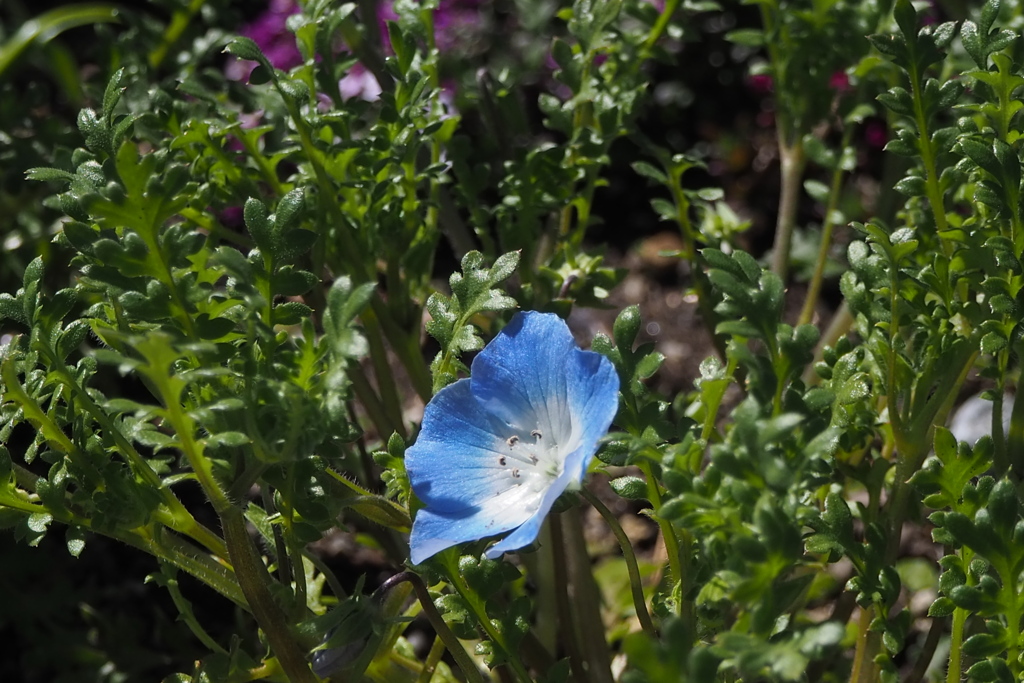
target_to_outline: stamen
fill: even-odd
[[[510,451],[499,456],[499,464],[504,468],[509,461],[515,461],[527,466],[534,467],[538,465],[540,458],[537,453],[538,444],[526,444],[525,450],[523,447],[522,437],[514,433],[505,440],[507,446],[509,447]],[[531,433],[535,439],[541,438],[541,432],[534,429]]]

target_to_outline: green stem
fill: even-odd
[[[506,662],[520,683],[531,683],[532,680],[516,653],[511,650],[504,636],[495,626],[488,615],[482,599],[468,584],[460,573],[457,566],[448,566],[448,573],[451,584],[463,599],[472,612],[477,621],[492,643],[503,652],[506,658]]]
[[[198,482],[219,515],[233,507],[224,491],[214,477],[212,463],[205,457],[203,444],[194,439],[195,426],[193,420],[183,411],[182,407],[165,382],[159,382],[158,388],[162,401],[166,407],[167,417],[179,439],[181,449],[195,474]]]
[[[1024,475],[1024,392],[1018,388],[1011,411],[1010,425],[1006,438],[1006,458],[1010,469],[1018,480]],[[1019,358],[1022,350],[1018,344],[1017,352]]]
[[[969,612],[963,608],[955,608],[952,617],[952,622],[950,638],[950,651],[946,679],[947,683],[959,683],[963,680],[962,673],[962,646],[965,626]]]
[[[247,611],[252,611],[238,584],[238,580],[232,569],[221,562],[200,551],[194,546],[175,534],[158,532],[156,538],[139,537],[142,543],[135,543],[126,539],[124,534],[109,534],[119,540],[127,542],[192,575]]]
[[[288,466],[286,496],[282,497],[284,526],[284,537],[287,554],[285,561],[290,561],[292,566],[291,572],[295,586],[294,616],[299,620],[307,605],[307,591],[305,566],[303,560],[304,551],[296,536],[295,527],[295,510],[292,504],[295,494],[295,480],[296,474],[294,465]]]
[[[281,197],[288,192],[286,188],[281,182],[274,167],[272,167],[258,146],[257,137],[248,134],[243,130],[235,136],[240,140],[243,147],[249,157],[257,166],[264,181],[268,183],[274,196]]]
[[[372,72],[383,92],[392,92],[395,88],[395,82],[387,68],[382,48],[382,42],[377,23],[377,0],[358,0],[361,22],[357,23],[353,17],[348,17],[341,22],[339,29],[346,44],[362,64]],[[366,35],[359,29],[360,23]]]
[[[875,683],[876,679],[873,656],[877,649],[879,640],[870,629],[874,606],[862,608],[858,622],[857,635],[853,665],[850,678],[850,683]]]
[[[384,438],[396,431],[396,427],[390,420],[384,407],[365,374],[361,366],[353,361],[349,366],[348,378],[351,384],[357,399],[379,434]]]
[[[1021,623],[1022,617],[1018,578],[1019,572],[1015,572],[1010,563],[1003,558],[992,563],[1002,581],[1003,585],[1000,602],[1005,611],[1006,626],[1008,647],[1006,660],[1015,679],[1020,681],[1020,665],[1019,661],[1020,649]]]
[[[579,507],[574,506],[562,513],[563,528],[566,532],[564,539],[566,552],[569,583],[573,596],[575,621],[582,651],[587,665],[588,683],[615,683],[611,671],[611,657],[608,647],[601,611],[601,594],[595,581],[586,545]]]
[[[957,607],[953,610],[950,638],[950,648],[947,672],[946,683],[962,683],[962,647],[967,619],[970,613],[967,609]],[[973,558],[974,552],[965,547],[956,552],[961,555],[963,567],[969,566]],[[968,577],[968,585],[975,583]]]
[[[664,33],[668,26],[672,17],[680,4],[681,0],[667,0],[662,11],[643,44],[640,52],[642,61],[647,58],[656,43]]]
[[[393,319],[388,308],[379,293],[375,292],[370,301],[373,313],[376,317],[385,336],[392,343],[392,348],[405,368],[416,392],[426,403],[433,395],[431,374],[428,366],[424,360],[420,344],[420,327],[419,322],[421,310],[417,310],[414,317],[416,321],[414,331],[407,332]]]
[[[524,554],[521,559],[532,582],[536,587],[534,595],[534,624],[530,634],[536,642],[536,647],[546,650],[549,655],[557,650],[559,641],[559,603],[557,595],[563,585],[554,579],[556,546],[551,537],[551,522],[545,522],[541,527],[536,543],[538,547],[536,552]],[[525,650],[527,645],[524,641],[524,657],[531,661]]]
[[[832,236],[835,225],[834,216],[837,212],[839,199],[843,185],[844,171],[841,160],[843,152],[849,144],[852,136],[853,126],[848,124],[839,147],[839,156],[832,176],[822,229],[821,240],[813,274],[808,286],[808,290],[797,325],[811,323],[823,282],[824,273],[832,243]]]
[[[886,563],[892,565],[897,558],[902,529],[913,493],[913,489],[908,480],[920,467],[931,448],[934,425],[944,423],[952,404],[978,353],[965,343],[965,355],[953,361],[934,390],[933,395],[920,414],[912,415],[906,430],[893,424],[893,434],[896,450],[896,466],[890,502],[887,506],[889,537],[886,555]],[[896,403],[890,399],[890,413]]]
[[[802,185],[803,174],[806,163],[802,140],[798,138],[789,143],[785,139],[786,134],[781,125],[778,132],[781,169],[781,180],[780,197],[771,267],[772,272],[785,282],[788,272],[792,238]]]
[[[918,146],[925,171],[926,193],[934,218],[938,237],[947,258],[952,252],[952,247],[943,236],[948,227],[944,208],[943,194],[940,187],[936,156],[925,112],[921,78],[915,63],[912,59],[908,74],[912,90],[914,110],[914,118],[918,131]]]
[[[930,627],[924,644],[919,652],[913,669],[903,683],[920,683],[924,678],[935,653],[938,644],[944,631],[944,624],[942,619],[934,619]]]
[[[581,494],[602,516],[615,536],[620,546],[630,579],[631,591],[637,617],[644,631],[654,639],[658,634],[648,611],[641,578],[634,550],[630,541],[617,519],[598,497],[585,488],[581,488]]]
[[[288,560],[288,549],[280,525],[274,524],[271,528],[274,545],[274,554],[276,555],[279,578],[279,582],[287,587],[292,581],[292,565]],[[269,486],[260,486],[260,493],[264,509],[268,517],[278,513],[273,498],[273,494]]]
[[[378,393],[381,399],[384,410],[392,427],[391,431],[381,437],[389,436],[392,430],[404,438],[406,437],[401,405],[394,379],[394,373],[389,363],[383,337],[376,317],[371,309],[363,313],[362,319],[366,338],[369,345],[371,362],[374,368],[374,375],[377,381]]]
[[[175,13],[170,23],[165,30],[159,45],[150,52],[148,59],[149,64],[152,69],[156,69],[161,66],[170,49],[178,40],[204,4],[204,0],[191,0],[187,7]]]
[[[100,3],[58,4],[51,9],[29,20],[13,21],[8,25],[9,29],[19,26],[14,32],[5,32],[4,40],[0,45],[0,78],[18,58],[33,46],[43,46],[65,31],[81,26],[105,23],[120,23],[122,14],[120,9],[115,5]]]
[[[462,646],[459,640],[447,625],[435,606],[426,586],[417,574],[406,572],[406,580],[412,585],[423,610],[439,638],[452,655],[467,681],[471,683],[485,683],[475,663]]]
[[[176,577],[176,573],[165,563],[162,568],[164,577],[161,583],[168,590],[177,609],[181,620],[185,622],[187,626],[201,643],[213,652],[228,656],[228,652],[208,634],[196,618],[192,610],[191,605],[185,598],[181,592]]]
[[[689,211],[691,204],[682,187],[682,179],[683,171],[669,167],[670,181],[669,187],[676,210],[676,221],[679,226],[683,243],[682,256],[689,263],[693,289],[696,296],[701,319],[713,343],[718,356],[722,359],[727,359],[726,349],[727,337],[716,334],[715,330],[720,319],[710,295],[711,287],[704,269],[704,263],[697,249],[697,233],[692,224]]]
[[[580,646],[576,635],[577,631],[574,626],[574,616],[569,597],[569,583],[565,547],[565,542],[560,515],[549,515],[549,526],[553,551],[553,572],[555,596],[558,618],[557,626],[559,639],[567,654],[574,683],[587,683],[587,677]]]
[[[446,649],[443,641],[440,636],[436,636],[424,662],[420,673],[417,679],[417,683],[430,683],[438,665]]]
[[[998,479],[1006,474],[1009,465],[1006,452],[1006,436],[1004,432],[1003,419],[1006,379],[1006,375],[1010,357],[1008,348],[1004,348],[996,354],[996,363],[999,370],[996,381],[995,394],[993,398],[991,425],[991,435],[993,443],[993,476]]]
[[[653,468],[650,462],[644,461],[638,464],[646,479],[648,488],[648,499],[652,504],[656,518],[666,550],[670,572],[672,579],[681,583],[684,579],[680,557],[679,541],[671,522],[657,514],[662,506],[662,498],[660,489],[653,472]],[[681,615],[683,606],[682,598],[676,605],[676,613]]]
[[[246,527],[241,509],[233,505],[213,475],[212,464],[203,453],[203,444],[194,439],[195,426],[191,418],[185,413],[165,380],[157,385],[167,411],[168,419],[179,437],[180,447],[221,521],[229,556],[245,598],[288,678],[295,683],[315,683],[316,679],[309,667],[304,654],[287,628],[288,620],[269,589],[273,581],[258,554]]]
[[[160,527],[150,530],[143,527],[131,530],[117,529],[95,529],[91,521],[69,510],[53,510],[16,495],[8,496],[0,493],[0,507],[18,510],[26,514],[50,514],[60,523],[77,526],[114,539],[154,556],[191,575],[246,610],[250,609],[232,573],[231,569],[173,533],[161,533]]]
[[[348,594],[340,583],[335,574],[319,556],[307,550],[303,550],[303,555],[324,577],[334,596],[340,601],[346,598]]]
[[[295,683],[317,683],[317,677],[312,673],[304,653],[288,629],[288,620],[270,591],[272,580],[266,567],[258,555],[246,528],[244,517],[240,509],[231,507],[221,511],[220,515],[232,562],[243,593],[268,641],[271,649],[276,656],[289,680]]]

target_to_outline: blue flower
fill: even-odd
[[[619,380],[610,361],[597,353],[579,349],[564,321],[552,313],[521,312],[474,358],[470,379],[462,379],[439,391],[427,405],[418,439],[406,454],[406,465],[412,488],[425,505],[415,517],[411,534],[411,560],[416,565],[442,550],[458,544],[512,531],[509,535],[491,547],[486,554],[491,560],[532,543],[555,500],[567,489],[578,489],[596,450],[598,441],[607,431],[617,410]]]

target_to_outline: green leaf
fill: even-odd
[[[632,167],[637,174],[663,185],[669,185],[669,178],[663,171],[644,161],[638,161],[631,164]]]
[[[621,497],[632,500],[646,500],[648,495],[648,490],[646,481],[639,477],[633,476],[624,476],[612,480],[608,483],[614,491]]]
[[[894,17],[903,35],[909,40],[915,39],[917,35],[917,14],[910,0],[897,0],[893,12]]]
[[[243,212],[244,222],[255,242],[260,249],[269,253],[273,253],[273,241],[272,226],[269,220],[269,213],[265,205],[258,199],[251,197],[245,201]]]
[[[258,45],[253,39],[243,36],[235,36],[225,47],[224,52],[228,53],[247,60],[256,61],[265,66],[269,66],[269,62]]]
[[[765,45],[766,40],[764,32],[759,29],[741,29],[728,32],[725,36],[726,40],[733,43],[749,47],[760,47]]]
[[[111,122],[114,109],[119,101],[125,88],[122,85],[125,73],[125,69],[123,67],[115,72],[111,77],[105,89],[102,106],[102,116],[109,122]]]
[[[622,310],[616,318],[613,327],[613,335],[617,347],[621,350],[632,350],[642,322],[638,305],[631,305]]]
[[[56,7],[29,20],[20,22],[18,30],[0,45],[0,76],[1,78],[18,58],[34,45],[43,45],[53,40],[66,31],[76,27],[104,23],[117,23],[121,22],[122,10],[115,4],[85,2]]]
[[[275,215],[276,219],[274,226],[276,233],[280,236],[292,228],[294,223],[304,206],[304,193],[300,187],[289,192],[282,197],[278,203]]]
[[[251,439],[244,433],[235,431],[226,431],[210,435],[206,440],[208,444],[216,446],[235,447],[239,447],[247,445],[251,443]]]
[[[804,188],[808,195],[816,201],[824,203],[827,202],[829,195],[829,187],[824,183],[811,179],[804,180]]]
[[[74,557],[79,557],[85,547],[85,535],[83,531],[80,527],[72,525],[67,528],[66,533],[66,546],[69,553]]]
[[[26,172],[26,178],[35,181],[52,181],[70,183],[75,180],[75,175],[66,171],[60,169],[44,167],[29,168]]]
[[[324,315],[324,329],[332,356],[338,363],[350,358],[361,358],[369,352],[365,338],[354,326],[355,319],[368,304],[374,293],[375,287],[374,283],[364,283],[355,287],[348,276],[341,276],[332,284],[327,297],[327,309]]]

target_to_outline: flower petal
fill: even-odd
[[[597,352],[577,350],[573,357],[576,367],[568,372],[568,392],[574,432],[572,444],[576,448],[565,457],[565,470],[576,468],[576,480],[581,482],[596,450],[598,440],[606,434],[618,410],[619,378],[611,361]]]
[[[410,538],[411,560],[413,564],[418,564],[441,550],[462,543],[500,534],[515,529],[539,514],[542,519],[545,513],[540,513],[537,504],[542,502],[541,496],[524,491],[524,487],[514,487],[496,497],[491,498],[482,506],[452,513],[440,513],[428,507],[417,511]],[[528,544],[532,537],[519,546]]]
[[[470,380],[463,379],[441,390],[427,405],[420,433],[414,445],[407,450],[405,463],[414,492],[428,507],[439,513],[453,513],[466,512],[481,502],[498,494],[508,485],[508,472],[499,461],[508,433],[507,426],[484,409],[471,393]]]
[[[473,393],[488,410],[518,430],[527,433],[536,429],[560,443],[569,438],[572,425],[569,407],[566,371],[574,354],[580,352],[565,322],[553,313],[521,312],[516,314],[505,328],[474,359],[472,366]]]
[[[505,538],[491,546],[484,555],[489,559],[498,559],[503,553],[519,549],[530,544],[537,538],[542,524],[555,502],[575,478],[573,473],[566,471],[554,481],[544,494],[539,506],[534,514],[527,519]]]
[[[413,562],[418,564],[437,552],[457,544],[512,531],[486,553],[491,559],[531,543],[558,496],[581,482],[601,436],[607,431],[618,407],[618,377],[609,359],[578,348],[564,321],[552,314],[528,312],[517,314],[508,325],[475,359],[470,380],[461,380],[440,391],[428,404],[417,441],[406,453],[406,466],[414,492],[426,505],[415,516],[410,542]]]

